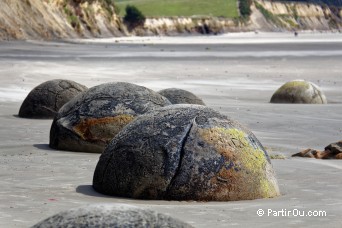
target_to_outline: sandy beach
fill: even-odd
[[[60,211],[93,203],[125,203],[155,210],[182,220],[196,227],[323,227],[342,227],[340,215],[342,210],[341,179],[342,162],[338,160],[322,160],[298,158],[291,158],[291,154],[306,148],[322,149],[328,144],[342,139],[342,33],[300,33],[297,38],[291,33],[239,33],[219,36],[197,37],[153,37],[117,38],[98,40],[68,40],[64,42],[16,41],[0,43],[0,186],[0,227],[28,227]],[[239,121],[250,128],[270,153],[284,155],[288,159],[272,160],[282,195],[278,198],[247,201],[221,202],[199,202],[149,201],[112,197],[99,194],[92,189],[92,176],[100,154],[78,153],[53,150],[48,147],[51,120],[22,119],[17,117],[21,103],[32,88],[50,79],[69,79],[90,87],[103,83],[122,81],[139,84],[157,91],[165,88],[176,87],[189,90],[202,98],[207,105]],[[329,104],[321,105],[270,104],[269,101],[274,91],[284,83],[296,79],[305,79],[322,87]],[[307,213],[311,211],[325,211],[327,216],[272,216],[268,211],[293,210]],[[259,208],[265,211],[263,216],[256,215]]]

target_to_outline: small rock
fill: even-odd
[[[334,143],[332,143],[327,146],[326,146],[324,151],[315,150],[311,149],[307,149],[300,152],[292,155],[292,157],[298,156],[299,157],[306,157],[320,159],[342,159],[342,139],[341,141]]]

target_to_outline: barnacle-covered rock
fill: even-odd
[[[71,209],[61,212],[46,219],[33,226],[32,228],[68,227],[128,227],[159,227],[182,228],[190,228],[191,226],[183,222],[166,215],[149,210],[123,204],[97,204],[93,205],[85,206],[79,208]]]
[[[58,79],[47,81],[39,85],[32,90],[25,99],[22,104],[19,111],[19,117],[28,118],[53,118],[58,111],[63,105],[76,96],[81,93],[87,90],[87,87],[73,81],[67,80]]]
[[[137,116],[153,109],[171,104],[167,99],[155,92],[147,88],[129,83],[117,82],[119,83],[108,83],[99,85],[91,88],[85,93],[76,97],[62,107],[53,122],[50,131],[50,147],[55,149],[75,151],[92,152],[101,153],[107,144],[124,126],[130,122]]]
[[[134,198],[149,199],[217,201],[240,200],[274,197],[279,195],[279,191],[272,165],[266,151],[256,137],[247,129],[235,121],[207,107],[199,105],[171,105],[145,114],[138,117],[124,128],[111,142],[101,156],[94,173],[93,184],[94,189],[104,194]]]
[[[173,104],[192,104],[205,105],[205,104],[202,99],[198,97],[194,94],[188,91],[182,89],[174,88],[169,88],[159,91],[158,93],[165,97]]]
[[[326,104],[327,102],[326,98],[324,94],[320,88],[316,85],[314,83],[302,80],[295,80],[286,83],[279,88],[273,95],[270,101],[272,103],[293,103],[316,104]]]

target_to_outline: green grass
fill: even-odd
[[[145,16],[150,17],[161,17],[184,16],[214,16],[221,17],[234,18],[238,17],[237,0],[116,0],[116,4],[120,9],[120,16],[124,16],[125,10],[126,5],[133,5],[137,7]]]

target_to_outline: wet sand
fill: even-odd
[[[28,227],[47,217],[63,210],[92,203],[126,203],[163,212],[187,222],[196,227],[226,227],[230,226],[245,227],[251,226],[260,227],[290,226],[311,227],[341,227],[342,197],[340,193],[342,161],[293,158],[272,161],[277,174],[282,196],[277,198],[232,202],[180,202],[135,200],[105,196],[97,193],[91,188],[93,172],[100,154],[76,153],[50,150],[48,146],[51,121],[16,118],[22,101],[31,89],[44,81],[57,78],[70,79],[90,87],[106,82],[123,81],[139,84],[156,90],[172,87],[187,89],[201,97],[207,105],[247,125],[270,152],[287,156],[306,148],[322,149],[328,144],[342,139],[342,34],[302,34],[298,37],[288,34],[253,34],[249,33],[210,37],[193,37],[194,43],[188,38],[121,38],[96,41],[36,42],[0,42],[0,176],[0,227]],[[281,105],[268,103],[273,92],[285,82],[294,79],[306,79],[320,86],[326,94],[329,105]],[[321,210],[326,211],[327,216],[313,217],[303,216],[267,216],[267,209],[308,211]],[[258,217],[257,209],[265,209],[266,215]]]

